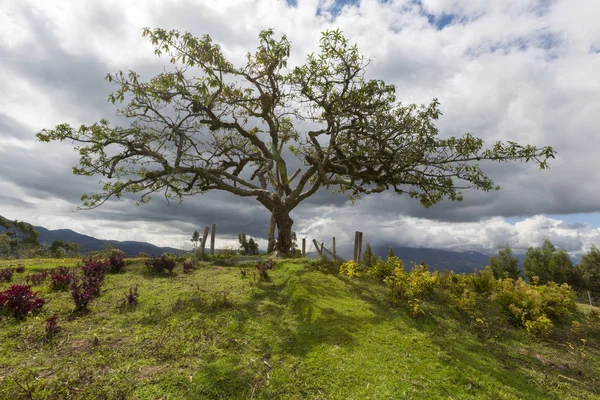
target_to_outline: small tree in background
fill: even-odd
[[[238,238],[242,252],[242,254],[247,255],[254,255],[259,254],[259,250],[258,245],[251,236],[249,239],[248,239],[245,233],[239,233]]]
[[[523,263],[525,274],[529,281],[533,283],[533,277],[537,275],[539,284],[546,284],[550,282],[554,282],[558,284],[567,283],[571,282],[575,273],[571,259],[567,252],[562,249],[558,249],[552,244],[550,240],[545,238],[542,247],[531,247],[527,250],[525,259]]]
[[[248,242],[248,250],[250,255],[255,255],[259,254],[259,248],[257,242],[256,244],[253,238],[250,238]]]
[[[600,251],[594,244],[591,249],[582,258],[580,263],[576,268],[578,275],[581,279],[581,287],[594,292],[600,292]]]
[[[363,255],[363,265],[367,268],[371,268],[377,261],[377,259],[375,255],[372,251],[372,249],[369,243],[367,243],[366,246],[365,251]]]
[[[194,231],[192,236],[191,241],[193,244],[195,249],[197,250],[200,244],[201,239],[198,231]]]
[[[388,254],[387,253],[387,258],[388,260],[394,257],[396,257],[392,248],[393,247],[389,247]]]
[[[506,277],[516,279],[520,276],[520,272],[518,268],[518,260],[515,256],[514,258],[511,248],[507,247],[504,249],[499,250],[498,255],[491,256],[489,260],[489,264],[493,272],[496,279],[498,279]]]

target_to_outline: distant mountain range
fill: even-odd
[[[394,254],[404,262],[406,268],[410,270],[410,262],[419,263],[423,261],[433,269],[442,270],[452,270],[457,273],[464,272],[472,273],[474,269],[482,269],[489,265],[489,261],[490,255],[474,251],[469,251],[461,252],[431,248],[391,246]],[[336,250],[337,255],[343,259],[348,260],[353,258],[353,245],[341,245]],[[390,246],[372,246],[372,250],[375,255],[383,258],[387,257]],[[316,253],[308,253],[308,257],[316,257]],[[331,253],[327,255],[331,259]]]
[[[404,261],[405,265],[410,269],[410,261],[418,263],[422,260],[434,269],[441,270],[452,270],[456,272],[472,272],[475,268],[482,269],[489,264],[489,255],[480,252],[472,251],[460,252],[430,248],[392,246],[395,255]],[[129,256],[136,256],[141,252],[157,256],[165,252],[179,253],[179,249],[168,247],[159,247],[149,243],[133,241],[102,240],[67,229],[49,230],[40,226],[34,226],[39,233],[39,242],[49,245],[55,240],[61,240],[67,242],[74,242],[80,245],[80,252],[85,253],[104,249],[108,244],[114,248],[122,250]],[[337,254],[342,258],[347,260],[352,258],[353,250],[352,245],[342,245],[337,250]],[[372,249],[376,256],[385,258],[388,253],[389,246],[373,246]],[[316,253],[309,253],[308,257],[316,257]]]
[[[157,256],[165,252],[172,252],[177,253],[181,250],[169,247],[159,247],[149,243],[144,242],[130,241],[102,240],[67,229],[49,230],[40,226],[34,226],[35,230],[39,233],[39,243],[49,245],[55,240],[61,240],[67,242],[73,242],[80,245],[80,252],[84,253],[106,249],[107,244],[123,251],[130,257],[136,256],[140,253],[144,253]]]
[[[489,259],[492,253],[485,253],[477,251],[455,251],[431,248],[392,246],[395,255],[404,261],[408,269],[411,262],[419,263],[423,261],[433,269],[442,270],[452,270],[458,273],[463,272],[471,272],[475,269],[482,269],[489,265]],[[55,239],[79,244],[81,253],[102,250],[108,245],[123,251],[129,256],[136,256],[143,252],[149,255],[159,255],[165,252],[179,253],[180,249],[168,247],[160,247],[146,242],[130,241],[102,240],[67,229],[49,230],[40,226],[34,226],[35,230],[39,233],[39,243],[50,245]],[[337,247],[337,254],[339,258],[346,260],[353,259],[353,245],[342,245]],[[388,255],[389,246],[376,245],[371,248],[375,255],[384,258]],[[521,269],[525,254],[514,254],[519,260],[519,268]],[[313,258],[317,257],[316,252],[311,252],[306,255]],[[580,257],[576,257],[571,260],[576,264],[580,261]]]

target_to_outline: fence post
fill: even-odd
[[[203,237],[202,241],[201,250],[202,257],[204,257],[204,252],[206,247],[206,243],[208,236],[209,232],[209,228],[207,225],[204,229]]]
[[[358,246],[357,255],[358,253],[357,259],[357,263],[361,263],[362,250],[362,246],[363,232],[359,232],[358,241]]]
[[[323,255],[324,253],[324,244],[325,243],[321,242],[321,247],[320,254]]]
[[[590,306],[593,306],[592,302],[591,293],[588,289],[587,294],[588,294],[588,298]]]
[[[211,237],[211,241],[210,254],[213,255],[214,253],[215,247],[215,238],[216,224],[213,223],[212,226]]]
[[[302,257],[304,258],[306,255],[306,238],[303,238],[302,241]]]
[[[353,258],[354,262],[357,262],[358,250],[358,236],[359,232],[355,230],[354,247]]]
[[[332,244],[333,256],[335,262],[337,260],[336,253],[336,240],[334,236],[333,238],[333,246]]]
[[[322,256],[322,251],[317,241],[315,240],[317,239],[313,239],[313,243],[319,256]]]

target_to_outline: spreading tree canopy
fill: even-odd
[[[199,37],[173,30],[144,28],[143,33],[155,47],[155,54],[168,56],[173,67],[145,82],[135,71],[108,74],[106,79],[118,87],[108,98],[112,103],[127,103],[117,113],[132,120],[129,126],[113,126],[106,120],[78,127],[62,124],[36,134],[40,141],[74,141],[81,160],[72,172],[79,175],[100,175],[106,178],[99,193],[83,195],[81,208],[95,208],[110,198],[132,193],[138,196],[141,203],[148,201],[152,193],[160,192],[180,200],[185,196],[220,190],[257,200],[270,211],[269,250],[274,246],[274,229],[277,225],[277,249],[285,253],[292,249],[292,210],[323,187],[348,194],[353,201],[362,195],[390,190],[417,198],[425,208],[446,199],[461,201],[463,189],[497,190],[498,186],[480,170],[479,161],[532,160],[544,169],[554,149],[501,141],[485,148],[482,140],[469,134],[459,137],[440,138],[435,124],[441,114],[437,98],[427,105],[403,104],[397,100],[395,87],[380,80],[369,80],[364,77],[368,62],[339,30],[323,32],[318,54],[310,54],[303,65],[288,67],[290,43],[285,36],[277,38],[272,30],[261,31],[257,51],[247,54],[245,65],[234,65],[208,35]]]

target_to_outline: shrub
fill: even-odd
[[[194,270],[196,269],[195,265],[193,262],[189,261],[185,261],[182,265],[183,267],[183,272],[186,273],[190,273]]]
[[[18,319],[23,319],[30,313],[38,311],[42,308],[45,303],[44,299],[36,296],[38,292],[32,293],[30,285],[11,285],[10,289],[0,292],[0,310],[2,315],[7,315],[12,316]]]
[[[409,299],[407,302],[411,316],[415,318],[417,318],[425,314],[424,310],[420,307],[421,303],[421,301],[418,297],[413,299]]]
[[[403,261],[393,255],[385,260],[378,258],[367,272],[371,275],[383,279],[393,274],[395,269],[398,268],[404,270],[404,266]]]
[[[501,307],[503,311],[515,325],[524,326],[530,334],[541,336],[546,336],[553,327],[549,317],[561,317],[571,315],[576,309],[575,295],[567,284],[559,285],[550,281],[549,285],[531,286],[524,282],[521,278],[514,280],[509,278],[499,281],[490,298]]]
[[[548,336],[553,326],[552,322],[549,318],[544,315],[541,315],[533,320],[528,320],[524,321],[525,328],[529,334],[542,337]]]
[[[125,265],[125,253],[118,249],[114,249],[109,252],[108,259],[109,271],[112,273],[120,273],[124,271]]]
[[[19,264],[17,268],[16,267],[16,272],[19,273],[24,273],[25,271],[25,266],[23,264]]]
[[[74,277],[74,273],[70,268],[66,267],[59,267],[50,271],[51,281],[51,288],[54,290],[66,290],[70,285]]]
[[[51,288],[54,290],[66,290],[70,285],[73,279],[73,275],[71,274],[67,274],[63,275],[53,274],[51,277]]]
[[[466,284],[477,293],[490,293],[494,287],[496,282],[494,275],[494,271],[490,267],[486,267],[483,271],[477,270],[471,274],[465,275],[464,279]]]
[[[37,285],[35,286],[42,284],[46,279],[48,275],[48,271],[41,271],[41,272],[33,274],[28,275],[26,278],[26,282],[30,283],[33,285]]]
[[[81,267],[82,272],[85,277],[93,278],[101,282],[108,271],[110,267],[109,262],[100,256],[96,255],[94,256],[89,256],[82,259],[83,264]]]
[[[219,256],[228,257],[232,257],[240,254],[238,250],[235,246],[230,244],[227,244],[222,246],[222,247],[219,251]]]
[[[341,264],[340,267],[339,272],[341,275],[345,275],[351,278],[352,278],[360,276],[360,264],[352,260]]]
[[[58,318],[56,314],[53,314],[53,315],[46,319],[46,323],[45,330],[47,339],[48,338],[50,338],[56,334],[57,334],[60,329],[59,325],[58,324]]]
[[[14,271],[12,268],[5,268],[0,270],[0,282],[5,281],[5,282],[9,282],[12,278]]]
[[[414,264],[410,273],[405,272],[403,268],[399,267],[395,268],[393,274],[385,278],[384,282],[391,288],[393,297],[398,300],[404,298],[409,299],[413,299],[432,294],[439,283],[439,275],[437,271],[430,273],[428,266],[423,264],[419,265]]]
[[[86,310],[90,302],[100,294],[100,279],[96,276],[84,276],[74,280],[71,286],[71,294],[77,311],[82,311]]]
[[[137,285],[135,288],[131,287],[130,287],[129,291],[130,292],[125,294],[126,305],[127,304],[131,306],[133,305],[137,305],[139,295]]]
[[[259,262],[254,265],[257,270],[261,279],[269,279],[268,270],[273,269],[275,265],[275,261],[272,259],[270,259],[264,262]]]
[[[168,270],[171,274],[175,267],[176,267],[176,263],[175,259],[171,256],[167,254],[163,254],[160,258],[155,258],[154,256],[150,259],[146,261],[146,265],[152,272],[157,273],[164,273],[165,270]]]

